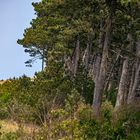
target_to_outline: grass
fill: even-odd
[[[0,131],[1,133],[5,133],[6,131],[6,133],[11,132],[16,132],[18,130],[18,126],[16,122],[9,120],[0,120],[0,127],[1,127]]]
[[[15,122],[16,121],[8,120],[0,120],[0,133],[4,133],[15,132],[19,129],[19,126],[22,126],[23,130],[27,133],[32,133],[33,131],[37,131],[38,130],[38,126],[31,124],[22,124],[20,125]]]

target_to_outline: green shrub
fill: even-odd
[[[14,132],[8,132],[10,133],[6,133],[2,134],[0,140],[18,140],[18,137],[16,133]]]

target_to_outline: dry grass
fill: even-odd
[[[19,126],[15,121],[9,120],[0,120],[0,124],[1,128],[0,131],[1,133],[6,132],[6,133],[11,132],[16,132],[19,128]],[[27,133],[31,133],[38,130],[40,128],[38,126],[31,124],[21,124],[20,126],[22,126],[23,130]]]
[[[5,120],[0,120],[1,132],[16,132],[18,130],[18,126],[17,123],[13,122],[15,121]]]

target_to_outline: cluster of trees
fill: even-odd
[[[26,29],[24,35],[23,39],[18,40],[18,43],[22,45],[26,48],[25,51],[30,53],[29,54],[34,58],[26,62],[30,65],[38,55],[42,58],[42,65],[46,64],[46,70],[51,65],[57,65],[57,69],[64,69],[64,73],[72,79],[70,80],[75,80],[78,76],[79,71],[83,74],[85,80],[90,77],[94,81],[93,100],[92,104],[95,116],[99,116],[104,93],[107,92],[113,88],[117,88],[117,95],[115,107],[116,109],[122,105],[138,103],[139,99],[139,76],[140,66],[139,62],[140,52],[140,23],[139,15],[140,7],[140,2],[136,0],[87,0],[74,1],[68,0],[57,0],[53,1],[43,0],[41,2],[33,4],[37,17],[31,21],[31,27]],[[83,94],[88,94],[88,91],[83,89],[86,87],[86,81],[82,89]]]
[[[24,76],[20,78],[9,80],[0,86],[0,98],[2,105],[3,113],[0,114],[4,119],[7,115],[20,123],[20,121],[31,122],[43,126],[39,134],[42,137],[49,140],[54,139],[90,140],[95,139],[107,140],[122,139],[136,139],[140,138],[139,131],[140,131],[139,112],[140,91],[139,87],[140,81],[140,19],[139,15],[140,11],[140,0],[42,0],[41,2],[33,3],[37,18],[32,20],[30,28],[25,29],[23,39],[18,39],[18,44],[22,45],[27,53],[32,57],[25,63],[29,66],[32,66],[32,63],[37,59],[42,59],[42,72],[36,73],[33,79]],[[122,114],[116,118],[114,111],[117,111],[123,107],[126,107]],[[131,105],[136,107],[130,108]]]

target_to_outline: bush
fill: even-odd
[[[3,133],[1,136],[1,140],[18,140],[18,137],[16,133],[14,132],[11,132],[7,133]]]
[[[140,138],[140,132],[139,134],[140,130],[140,108],[135,106],[131,106],[127,107],[124,107],[120,109],[116,112],[115,113],[115,117],[113,119],[115,122],[114,123],[116,131],[116,135],[117,134],[121,137],[127,139],[131,139],[133,136],[134,138],[132,139],[135,139],[139,140]]]

